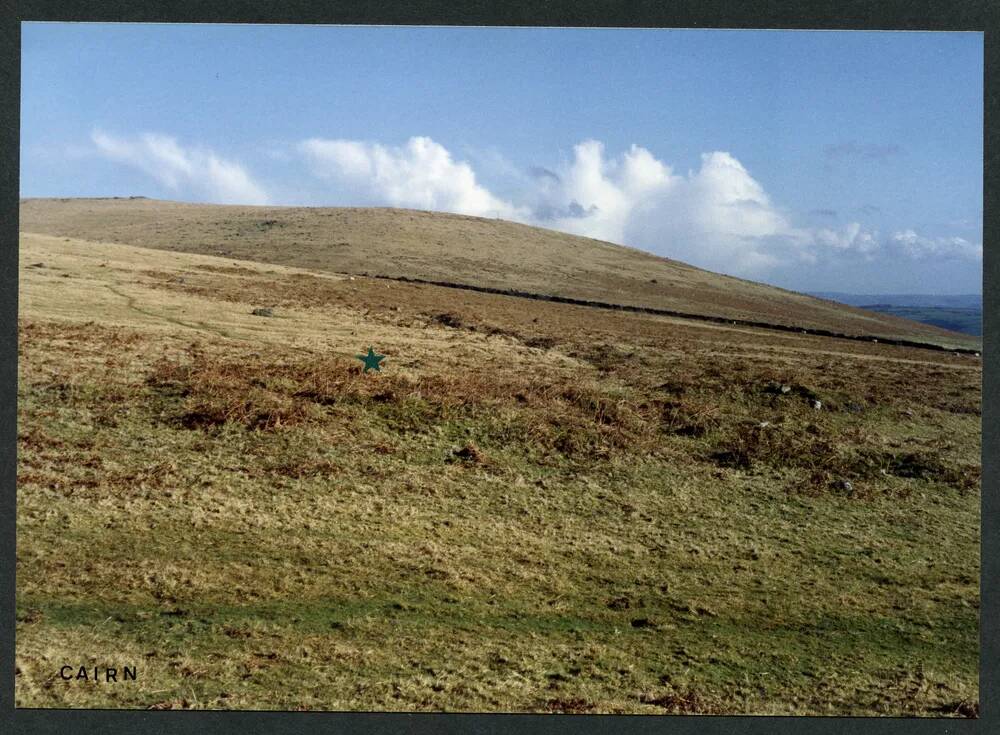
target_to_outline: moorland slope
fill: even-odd
[[[225,257],[333,272],[409,278],[494,288],[740,320],[977,349],[981,340],[940,328],[715,273],[633,248],[506,221],[426,211],[380,208],[255,207],[194,204],[139,198],[103,199],[24,199],[20,209],[22,232]]]
[[[273,709],[603,713],[975,716],[978,710],[981,426],[981,361],[967,355],[601,309],[65,237],[22,235],[19,280],[16,704],[23,707]],[[60,665],[138,665],[139,679],[120,686],[63,680]],[[371,345],[387,357],[381,372],[364,374],[355,356]]]

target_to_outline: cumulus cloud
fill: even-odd
[[[192,191],[214,203],[233,204],[266,204],[269,198],[263,189],[241,165],[223,158],[208,150],[182,147],[173,137],[151,133],[146,133],[134,138],[119,138],[100,131],[93,131],[91,138],[99,154],[110,160],[125,164],[145,173],[170,190],[181,192]]]
[[[923,237],[911,229],[893,233],[889,240],[897,251],[912,258],[921,259],[931,258],[944,259],[956,259],[977,260],[982,259],[983,251],[981,243],[975,244],[961,237]]]
[[[478,183],[472,168],[468,163],[455,161],[447,149],[427,137],[412,137],[404,146],[396,147],[350,140],[312,138],[301,143],[299,149],[309,162],[311,169],[317,176],[350,184],[392,206],[452,212],[462,214],[520,220],[528,218],[527,211],[497,197]]]
[[[670,168],[658,161],[644,149],[634,146],[618,158],[606,159],[602,143],[591,140],[575,145],[573,161],[563,172],[536,178],[537,184],[530,196],[529,208],[535,222],[554,229],[618,243],[626,242],[628,225],[657,198],[673,187],[677,180]]]
[[[781,212],[775,208],[763,188],[731,154],[722,151],[703,154],[700,169],[680,175],[645,149],[635,145],[618,157],[606,157],[602,143],[587,140],[575,147],[573,160],[557,181],[547,181],[540,200],[556,211],[574,207],[573,216],[558,217],[542,224],[564,231],[630,245],[703,266],[756,275],[786,257],[800,258],[808,235],[792,226]]]
[[[495,161],[490,170],[511,172],[516,184],[507,198],[498,196],[478,180],[471,164],[456,159],[445,147],[427,137],[414,137],[399,147],[349,140],[313,138],[299,143],[298,151],[318,178],[347,186],[368,200],[391,206],[408,207],[508,219],[640,248],[706,268],[749,277],[762,277],[775,268],[853,259],[867,262],[879,257],[981,257],[982,248],[959,238],[924,238],[908,230],[896,232],[884,243],[878,233],[855,221],[842,226],[800,227],[771,199],[767,192],[735,156],[722,150],[704,153],[698,168],[681,174],[637,144],[617,155],[608,155],[602,142],[588,139],[574,146],[570,159],[552,168],[535,165],[519,171],[507,161]],[[814,215],[837,217],[833,210],[815,210]]]
[[[852,222],[839,231],[822,228],[814,232],[815,241],[820,245],[836,251],[852,251],[868,258],[872,256],[881,248],[876,234],[869,231],[864,230],[858,222]]]

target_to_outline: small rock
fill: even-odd
[[[853,484],[848,480],[842,480],[838,482],[838,487],[848,492],[853,492]]]
[[[765,428],[771,425],[769,421],[763,421],[758,424],[759,429],[760,428]]]
[[[356,277],[350,276],[348,278],[349,281],[354,281]]]
[[[256,308],[252,311],[252,315],[266,317],[273,317],[273,309],[268,307],[263,308]]]
[[[791,391],[791,387],[784,384],[780,386],[780,392],[783,394],[787,394]]]
[[[822,409],[822,402],[818,400],[813,400],[812,402],[812,406],[815,410],[819,410]]]
[[[909,417],[913,417],[915,415],[912,409],[908,408],[903,411],[904,415],[905,415]]]

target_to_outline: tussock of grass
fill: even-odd
[[[845,442],[843,431],[839,436],[830,429],[810,422],[803,430],[800,426],[742,423],[720,434],[709,456],[721,465],[749,471],[762,466],[773,468],[799,468],[809,472],[809,484],[815,490],[839,490],[845,481],[884,482],[889,477],[928,480],[963,491],[978,486],[980,474],[978,465],[945,463],[935,454],[924,451],[898,453],[885,450],[875,437],[854,433],[854,443]],[[859,487],[856,494],[852,488],[850,495],[859,497],[865,492]]]
[[[723,419],[718,403],[694,398],[684,400],[672,401],[665,401],[662,405],[662,426],[667,432],[682,436],[698,438],[721,426]]]

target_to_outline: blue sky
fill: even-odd
[[[982,283],[983,45],[981,33],[812,32],[61,24],[22,25],[21,196],[147,196],[187,201],[260,204],[405,206],[511,219],[627,244],[718,271],[801,290],[870,292],[981,293]]]

